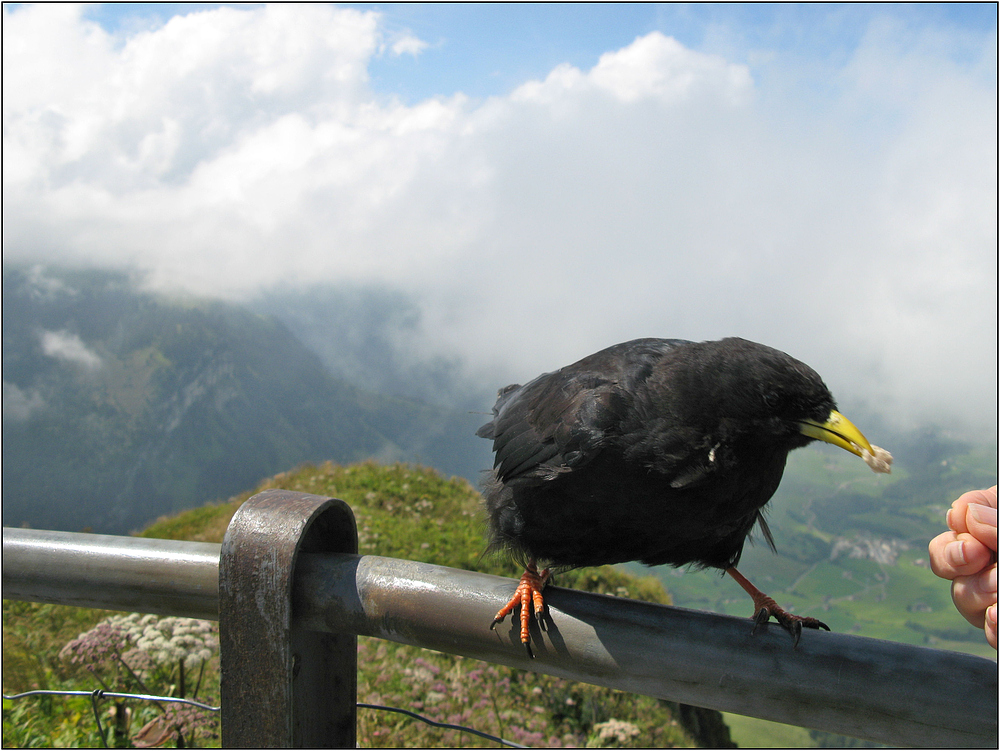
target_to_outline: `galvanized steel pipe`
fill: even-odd
[[[113,536],[4,527],[3,532],[3,597],[10,599],[218,620],[218,588],[219,544]]]
[[[409,561],[371,556],[310,555],[301,561],[293,597],[297,616],[306,628],[353,632],[637,693],[886,743],[922,747],[996,747],[997,737],[997,665],[984,658],[851,635],[806,631],[796,649],[784,629],[772,624],[751,635],[751,620],[552,587],[545,590],[549,614],[540,633],[533,624],[534,661],[528,658],[519,640],[519,629],[509,619],[490,632],[490,620],[513,592],[514,580]]]

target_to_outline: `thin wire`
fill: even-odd
[[[140,694],[109,692],[102,689],[93,691],[61,690],[34,690],[13,695],[3,694],[3,699],[17,699],[34,695],[92,696],[98,699],[107,698],[120,698],[181,703],[195,706],[208,711],[216,712],[220,711],[222,707],[215,707],[193,700],[175,697]]]
[[[102,691],[100,688],[91,692],[91,704],[95,720],[97,724],[98,731],[101,737],[104,749],[108,747],[108,743],[106,734],[100,721],[98,706],[98,699]]]
[[[525,749],[529,747],[467,727],[448,723],[444,723],[432,720],[409,710],[398,708],[358,702],[356,707],[380,710],[398,713],[406,715],[436,727],[457,730],[471,733],[480,737],[500,743],[514,748]]]
[[[106,744],[107,742],[99,720],[96,705],[97,700],[105,698],[118,698],[181,703],[195,706],[208,711],[217,712],[222,709],[193,700],[174,697],[127,693],[108,692],[102,689],[92,691],[72,690],[34,690],[12,695],[3,694],[3,699],[11,700],[40,695],[90,696],[100,733]],[[432,720],[409,710],[381,705],[357,702],[356,707],[403,714],[432,726],[465,732],[514,748],[525,749],[529,747],[469,727]]]

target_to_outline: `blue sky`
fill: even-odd
[[[467,363],[469,380],[521,381],[618,341],[644,336],[710,339],[734,334],[784,349],[822,372],[835,392],[878,402],[901,420],[970,424],[995,434],[997,331],[997,5],[729,5],[103,5],[36,4],[3,6],[4,261],[129,269],[154,287],[239,300],[271,290],[356,283],[394,289],[415,300],[422,328],[409,345],[421,353]]]
[[[873,17],[889,17],[911,25],[980,34],[997,29],[997,6],[991,3],[847,4],[654,4],[650,3],[438,4],[346,3],[341,6],[382,13],[386,32],[411,32],[429,45],[417,58],[384,55],[373,59],[369,68],[373,87],[380,92],[395,94],[410,103],[436,95],[449,95],[460,91],[474,98],[506,93],[527,79],[540,78],[561,62],[590,69],[602,53],[629,45],[636,37],[658,30],[701,52],[727,54],[746,63],[753,49],[776,49],[792,57],[818,61],[842,59],[856,47]],[[160,25],[174,15],[218,7],[214,4],[175,4],[116,3],[95,5],[84,14],[112,32]]]

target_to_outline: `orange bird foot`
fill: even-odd
[[[830,631],[829,626],[815,618],[795,615],[778,606],[774,600],[759,590],[735,569],[731,567],[726,572],[735,579],[752,598],[754,603],[755,613],[753,617],[754,623],[751,634],[755,633],[760,625],[767,622],[772,617],[793,636],[793,648],[798,645],[803,627]]]
[[[534,561],[529,561],[526,571],[522,576],[513,596],[507,604],[499,610],[490,626],[491,630],[515,609],[520,608],[520,638],[526,649],[528,656],[533,659],[534,655],[530,645],[530,616],[532,612],[541,625],[545,607],[542,592],[550,576],[550,569],[544,569],[540,575]]]

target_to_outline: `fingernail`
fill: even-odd
[[[946,558],[949,564],[953,566],[962,566],[966,564],[966,560],[964,548],[965,544],[964,541],[955,541],[947,545],[945,551]]]
[[[954,509],[949,509],[946,514],[946,523],[948,528],[954,530],[955,528],[952,522],[952,516]]]
[[[975,520],[984,524],[989,524],[993,526],[997,526],[997,509],[980,504],[969,504],[969,510]]]
[[[987,608],[986,613],[986,618],[996,629],[997,623],[997,604],[993,604]]]
[[[997,592],[997,568],[994,564],[989,570],[986,577],[985,588],[985,592]]]

